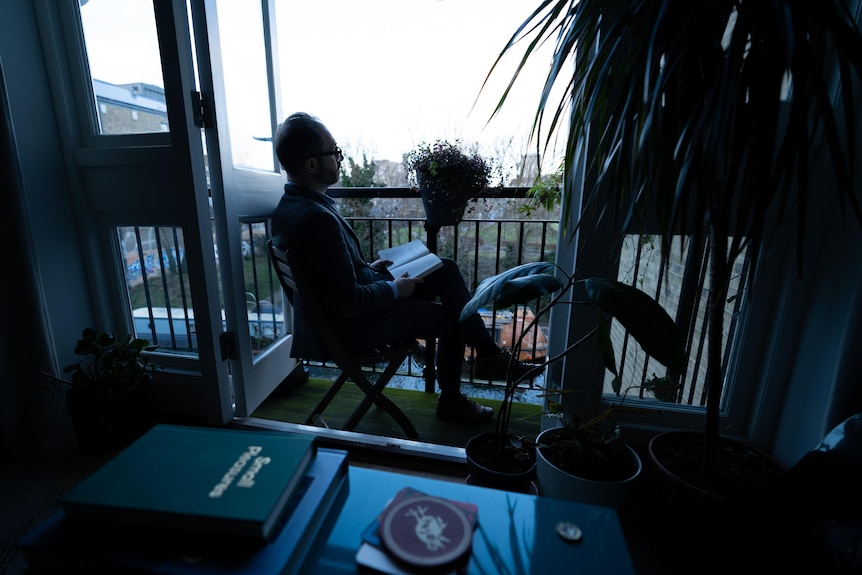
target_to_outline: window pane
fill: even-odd
[[[174,227],[121,227],[116,230],[123,262],[135,336],[160,346],[160,351],[197,352],[197,343],[182,229]]]
[[[162,352],[197,353],[196,329],[186,263],[182,229],[174,227],[129,226],[117,228],[120,252],[122,256],[135,335],[160,346]],[[287,333],[288,317],[281,287],[274,275],[266,249],[266,241],[270,234],[264,222],[241,224],[243,265],[246,288],[245,292],[252,352],[256,354]]]
[[[262,16],[260,2],[242,2],[220,0],[217,4],[218,9],[220,41],[231,149],[234,165],[273,171],[269,100]]]
[[[694,251],[688,238],[675,236],[666,270],[661,267],[661,239],[656,235],[628,235],[622,251],[618,280],[637,287],[656,299],[681,326],[691,321],[692,327],[688,328],[691,349],[687,371],[680,380],[667,388],[659,388],[656,392],[631,389],[626,398],[640,397],[691,406],[703,407],[705,403],[706,351],[708,343],[703,324],[709,290],[706,270],[707,244]],[[647,358],[637,342],[629,336],[618,322],[613,322],[611,332],[616,360],[624,364],[621,374],[622,390],[640,384],[655,377],[665,377],[667,369],[653,358]],[[733,272],[725,305],[723,329],[723,350],[732,349],[736,326],[735,320],[743,301],[743,289],[747,280],[746,251],[732,263]],[[613,394],[612,381],[614,376],[606,371],[604,393]],[[692,281],[694,289],[684,290],[684,282]],[[730,381],[725,385],[723,396],[727,397],[730,391]],[[723,361],[726,370],[729,354],[726,350]]]
[[[168,120],[164,92],[164,86],[152,0],[125,0],[121,2],[102,0],[81,0],[80,10],[87,53],[99,122],[99,134],[151,133],[168,131]]]
[[[281,337],[289,333],[290,321],[288,302],[284,298],[284,294],[270,262],[266,244],[271,234],[265,222],[240,223],[240,229],[242,240],[242,260],[246,302],[252,351],[253,355],[263,352],[267,347]]]

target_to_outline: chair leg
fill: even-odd
[[[398,406],[387,397],[381,393],[403,360],[406,356],[390,361],[383,373],[378,378],[373,386],[358,366],[350,377],[363,392],[365,396],[349,418],[344,427],[345,430],[353,430],[362,418],[366,414],[372,403],[385,410],[395,420],[410,439],[417,439],[419,435],[413,424]]]
[[[348,374],[343,370],[338,377],[329,388],[323,397],[318,403],[312,412],[305,421],[305,424],[310,425],[314,425],[315,416],[320,416],[329,404],[335,397],[342,387],[348,378]]]
[[[425,393],[434,393],[436,390],[436,338],[430,337],[426,338],[425,361],[425,366],[423,369],[423,376],[425,383]]]

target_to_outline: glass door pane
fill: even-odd
[[[221,45],[221,62],[233,163],[234,167],[252,168],[271,172],[275,171],[271,139],[270,110],[267,66],[267,53],[264,37],[264,22],[260,2],[239,2],[221,0],[217,2]]]

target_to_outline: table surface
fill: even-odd
[[[591,574],[623,575],[635,572],[616,512],[608,508],[377,470],[351,467],[349,473],[349,495],[328,537],[323,534],[303,566],[302,573],[328,575],[359,572],[355,559],[363,531],[368,527],[401,488],[410,487],[434,496],[478,505],[478,525],[474,533],[469,574],[516,573],[543,575],[564,570],[586,575]],[[557,523],[572,522],[581,529],[583,536],[579,542],[567,542],[556,533]]]

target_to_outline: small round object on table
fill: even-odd
[[[558,522],[556,528],[558,535],[568,541],[574,542],[579,541],[582,537],[582,531],[578,526],[570,522]]]
[[[379,532],[385,549],[398,559],[412,565],[426,567],[441,566],[452,562],[463,556],[471,547],[472,539],[472,525],[465,513],[450,502],[436,497],[425,495],[407,498],[394,504],[386,510],[379,524]]]

